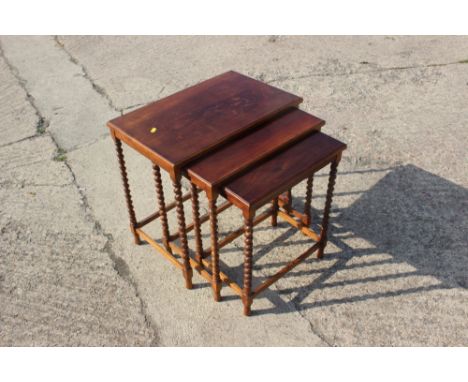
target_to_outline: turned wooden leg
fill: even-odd
[[[179,238],[182,250],[183,266],[183,274],[185,279],[186,289],[192,289],[192,269],[190,265],[188,247],[186,227],[185,222],[185,218],[183,202],[181,188],[180,180],[176,178],[173,182],[176,206],[176,210],[178,225]]]
[[[134,237],[135,244],[140,245],[141,241],[137,232],[136,231],[136,218],[128,181],[127,172],[125,164],[122,146],[122,143],[119,139],[115,138],[116,151],[117,153],[121,175],[123,183],[124,190],[130,222],[130,229]]]
[[[331,207],[332,200],[338,164],[340,159],[336,158],[331,164],[327,192],[321,229],[320,240],[320,245],[317,256],[319,258],[323,258],[324,250],[327,244],[327,238],[329,219],[329,215]]]
[[[308,227],[310,226],[311,222],[311,202],[312,198],[313,180],[313,175],[311,175],[307,180],[306,193],[304,207],[304,213],[303,224]]]
[[[277,197],[273,199],[272,204],[272,210],[271,223],[273,227],[276,227],[277,225],[278,204],[278,197]]]
[[[253,227],[252,218],[252,216],[244,217],[244,262],[243,273],[244,271],[243,280],[243,291],[242,298],[244,306],[244,315],[249,316],[251,313],[251,308],[252,300],[251,295],[252,273],[252,256],[253,234]]]
[[[210,217],[211,239],[211,254],[212,276],[212,285],[213,293],[215,301],[220,301],[221,299],[220,293],[221,287],[221,283],[219,273],[219,260],[218,237],[217,212],[216,211],[216,201],[217,197],[215,196],[209,198],[209,213]]]
[[[286,193],[286,202],[284,205],[284,209],[289,213],[291,212],[292,208],[292,189],[290,188]]]
[[[163,243],[166,249],[171,253],[172,253],[169,243],[170,239],[169,238],[169,232],[167,214],[165,203],[164,193],[160,169],[156,164],[153,164],[153,172],[155,181],[156,189],[157,202],[160,213],[162,230],[163,239]]]
[[[192,183],[190,183],[191,187],[192,209],[193,218],[194,224],[194,231],[196,250],[196,259],[199,263],[202,268],[203,266],[202,260],[203,256],[203,246],[202,241],[200,220],[199,203],[199,197],[196,186]]]

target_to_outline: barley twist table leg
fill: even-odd
[[[187,289],[192,289],[192,269],[190,264],[188,248],[187,235],[185,222],[185,218],[180,179],[173,180],[173,183],[176,206],[176,211],[178,223],[178,229],[180,242],[182,250],[183,266],[183,272]]]
[[[276,227],[277,225],[278,206],[278,197],[277,197],[273,199],[272,204],[272,210],[271,223],[273,227]]]
[[[203,256],[203,246],[202,241],[200,221],[199,202],[199,197],[196,186],[192,183],[190,183],[191,187],[192,209],[193,218],[194,226],[194,232],[196,248],[196,259],[199,263],[202,268],[203,266],[202,260]]]
[[[217,222],[216,201],[217,197],[215,196],[210,198],[209,199],[209,211],[210,217],[211,239],[211,253],[212,275],[212,285],[213,293],[215,301],[220,301],[221,299],[220,293],[221,287],[219,272],[219,260],[218,237],[218,226]]]
[[[163,239],[163,243],[167,250],[172,253],[169,243],[169,229],[168,224],[167,213],[165,204],[164,191],[161,176],[160,167],[153,163],[153,171],[155,182],[156,188],[157,202],[160,213],[162,230]]]
[[[252,216],[244,217],[244,263],[243,272],[244,272],[243,279],[243,293],[242,298],[244,306],[244,315],[249,316],[251,313],[251,305],[252,301],[251,296],[252,272],[252,256],[253,234],[253,225],[252,218]]]
[[[324,250],[327,244],[327,237],[329,221],[329,215],[332,201],[333,193],[339,160],[335,159],[331,164],[326,199],[323,216],[322,223],[320,239],[320,245],[317,256],[319,258],[323,258]]]
[[[304,215],[303,224],[308,227],[310,226],[311,222],[311,202],[312,198],[313,180],[313,175],[311,175],[307,180],[306,193],[304,207]]]
[[[141,241],[136,231],[136,218],[133,204],[131,196],[130,190],[125,163],[122,146],[122,141],[116,138],[115,141],[116,149],[124,190],[130,222],[130,229],[133,234],[135,244],[140,245]]]
[[[286,204],[284,205],[284,209],[289,213],[291,212],[292,208],[292,190],[290,187],[286,193]]]

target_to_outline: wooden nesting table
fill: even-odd
[[[346,145],[320,132],[324,121],[298,109],[301,98],[235,72],[230,71],[110,121],[108,125],[116,146],[130,220],[130,228],[138,245],[144,239],[183,272],[186,288],[192,288],[192,268],[211,283],[215,300],[220,302],[222,282],[226,284],[242,297],[245,315],[249,315],[253,298],[316,250],[321,258],[326,245],[329,214],[337,167]],[[276,226],[278,215],[317,243],[259,286],[252,288],[252,243],[253,227],[271,216],[271,225]],[[153,165],[158,210],[142,220],[136,220],[122,148],[122,141],[149,159]],[[244,279],[242,288],[219,269],[219,250],[244,233]],[[330,178],[320,233],[310,230],[310,208],[312,193],[313,173],[331,163]],[[244,225],[220,240],[218,236],[217,215],[233,205],[243,212]],[[291,202],[291,188],[307,178],[307,189],[304,212],[293,210]],[[173,183],[175,201],[166,204],[161,176],[161,168],[169,173]],[[142,226],[160,218],[162,230],[161,244],[142,230]],[[211,229],[211,248],[203,250],[200,225],[209,220]],[[174,207],[177,215],[178,233],[171,234],[166,213]],[[199,198],[200,190],[207,194],[209,213],[200,217]],[[193,222],[186,226],[183,201],[192,200]],[[182,194],[181,180],[183,176],[190,180],[190,193]],[[190,254],[187,233],[194,230],[194,256]],[[271,208],[256,217],[256,210],[271,201]],[[218,207],[217,200],[220,195],[228,200]]]

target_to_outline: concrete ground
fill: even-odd
[[[0,345],[132,345],[197,346],[301,345],[305,346],[396,345],[468,346],[468,171],[466,149],[468,142],[468,37],[79,37],[55,37],[0,37],[0,78],[0,332]],[[186,290],[180,273],[147,245],[133,246],[114,148],[105,126],[106,120],[231,68],[304,97],[303,109],[328,121],[323,131],[349,143],[339,169],[333,209],[330,243],[324,260],[309,259],[264,293],[253,303],[253,317],[243,317],[241,301],[225,287],[221,304],[213,302],[208,284],[195,273],[195,290]],[[311,243],[284,222],[274,231],[267,222],[255,228],[255,283],[262,280]],[[127,162],[138,217],[142,217],[156,209],[151,164],[127,148]],[[221,252],[222,269],[240,278],[242,238]],[[324,200],[326,171],[317,176],[313,204],[317,223]],[[241,223],[239,212],[232,207],[223,214],[220,225],[223,233]],[[296,206],[304,200],[304,184],[293,189]],[[159,237],[159,226],[153,223],[150,231]],[[173,194],[168,180],[164,178],[169,199]],[[208,247],[209,237],[205,227],[203,240]],[[187,220],[192,217],[187,203]]]

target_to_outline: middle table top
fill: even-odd
[[[316,117],[298,109],[293,108],[262,124],[241,137],[211,152],[207,155],[189,164],[185,168],[188,178],[199,187],[210,195],[214,192],[219,192],[221,186],[228,181],[253,167],[258,165],[267,158],[278,153],[314,132],[319,131],[325,122]]]
[[[205,81],[110,121],[108,125],[115,136],[128,144],[174,175],[187,163],[205,154],[283,111],[292,107],[296,107],[302,102],[302,98],[238,73],[230,71]]]

